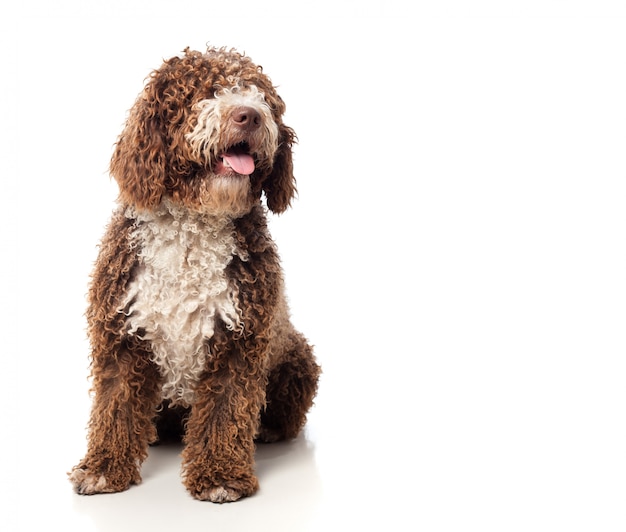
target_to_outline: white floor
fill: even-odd
[[[233,3],[181,1],[189,9],[173,12],[164,0],[145,2],[33,2],[21,2],[16,16],[0,16],[3,55],[1,109],[1,357],[0,531],[56,530],[105,532],[190,530],[323,531],[339,530],[529,532],[626,531],[626,156],[626,6],[609,0],[500,2],[443,0],[397,5],[393,2],[334,2],[328,11],[317,1],[314,13],[291,1],[278,18],[264,1],[232,13]],[[282,257],[294,321],[313,343],[324,371],[317,400],[303,435],[293,442],[259,447],[256,460],[261,489],[253,498],[222,506],[192,501],[179,482],[179,447],[153,448],[143,470],[144,483],[121,494],[81,498],[73,493],[65,473],[83,456],[88,415],[88,348],[84,336],[84,296],[97,244],[117,193],[106,175],[110,149],[147,72],[188,45],[200,49],[207,42],[243,48],[268,71],[288,105],[286,121],[300,135],[294,158],[300,196],[292,210],[271,222]]]
[[[153,448],[143,470],[144,481],[142,485],[122,494],[98,497],[72,497],[73,514],[76,524],[84,530],[134,531],[147,529],[156,530],[168,530],[184,528],[194,528],[202,524],[208,528],[219,530],[243,530],[247,529],[264,530],[314,530],[323,518],[320,514],[322,493],[320,481],[316,466],[313,445],[303,437],[292,443],[260,447],[257,456],[257,471],[263,485],[262,491],[254,497],[241,501],[237,504],[216,505],[198,503],[187,495],[180,482],[179,471],[180,467],[179,446]]]

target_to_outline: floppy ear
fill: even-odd
[[[263,183],[263,190],[265,193],[267,201],[267,205],[272,212],[279,214],[285,211],[290,205],[291,201],[297,192],[295,180],[293,173],[292,146],[297,140],[295,132],[290,128],[282,124],[279,127],[279,146],[274,159],[274,163],[272,171]]]
[[[155,104],[151,105],[147,87],[145,92],[140,95],[129,115],[126,125],[117,142],[110,164],[110,173],[116,180],[120,189],[120,197],[123,202],[141,209],[153,208],[159,204],[165,191],[166,169],[166,153],[164,135]]]

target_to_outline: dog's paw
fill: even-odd
[[[137,471],[117,471],[117,475],[110,471],[106,472],[96,472],[92,471],[87,467],[81,464],[73,468],[68,474],[69,479],[76,492],[81,495],[92,495],[102,493],[112,493],[124,491],[132,485],[141,482],[141,477]]]
[[[90,495],[100,493],[106,493],[111,491],[107,484],[107,480],[105,476],[91,473],[85,469],[76,466],[68,475],[70,481],[73,485],[76,492],[81,495]]]
[[[195,496],[198,500],[208,501],[218,503],[234,502],[242,498],[243,494],[234,489],[218,486],[203,491]]]
[[[258,489],[258,479],[253,475],[238,479],[222,482],[216,481],[212,482],[205,479],[197,479],[196,483],[190,483],[188,477],[186,481],[187,489],[194,498],[203,501],[209,501],[215,503],[220,503],[233,502],[245,497],[253,495]]]

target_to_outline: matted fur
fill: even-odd
[[[301,429],[316,392],[319,370],[307,340],[291,326],[277,251],[268,231],[262,193],[270,210],[279,213],[287,209],[295,193],[291,149],[296,134],[281,122],[285,107],[267,76],[247,56],[223,49],[209,49],[204,53],[186,50],[183,56],[167,60],[151,77],[132,108],[111,160],[111,172],[120,186],[120,203],[102,240],[89,291],[88,328],[92,351],[93,403],[86,456],[69,474],[77,493],[86,494],[121,491],[140,481],[140,467],[150,443],[173,434],[183,434],[183,480],[190,493],[198,499],[224,503],[254,493],[259,485],[254,473],[254,438],[269,441],[295,437]],[[233,157],[247,163],[230,166]]]

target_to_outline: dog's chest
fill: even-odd
[[[163,397],[173,402],[189,405],[193,402],[194,387],[205,367],[206,360],[209,355],[207,340],[213,336],[216,318],[220,317],[229,329],[241,329],[241,318],[236,302],[236,289],[227,277],[227,267],[235,255],[239,255],[234,236],[232,224],[229,220],[203,216],[170,207],[154,213],[131,213],[137,220],[130,245],[137,246],[140,264],[130,286],[124,303],[129,333],[139,335],[151,344],[154,362],[159,366],[163,380]]]

